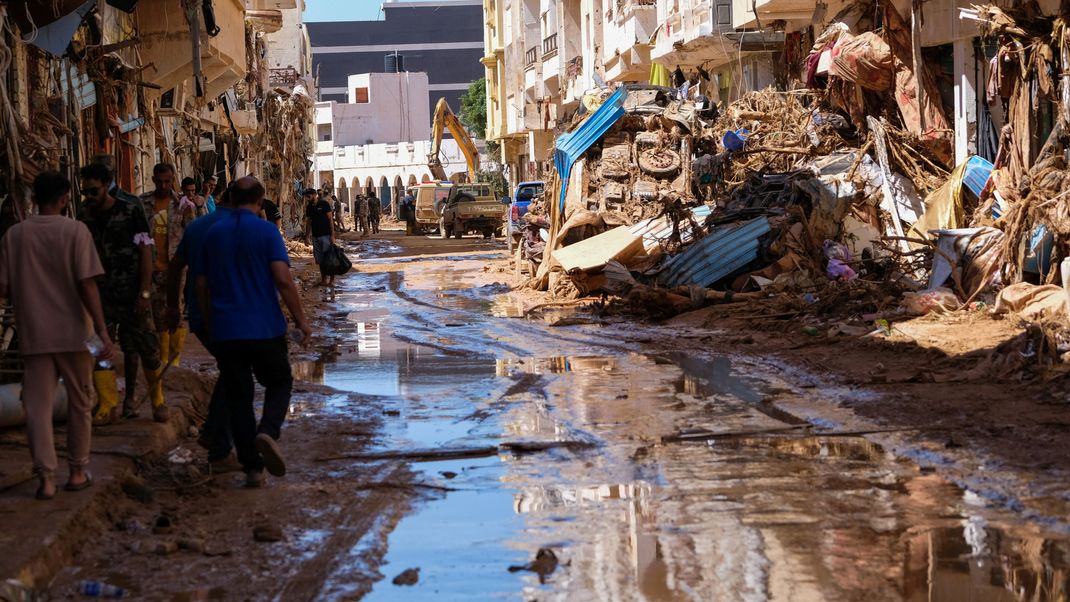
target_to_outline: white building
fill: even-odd
[[[348,77],[347,102],[320,102],[316,104],[316,140],[313,173],[315,186],[319,188],[328,184],[334,188],[339,199],[345,203],[352,203],[355,189],[366,194],[373,193],[385,204],[400,198],[407,187],[432,180],[427,164],[431,146],[431,125],[429,119],[429,87],[427,73],[385,73],[355,74]],[[444,139],[442,145],[442,162],[451,177],[467,172],[467,164],[454,139]]]

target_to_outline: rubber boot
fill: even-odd
[[[184,343],[188,334],[188,329],[184,327],[179,327],[173,332],[169,333],[169,360],[164,360],[165,365],[169,361],[174,365],[178,365],[180,361],[180,356],[184,346]]]
[[[170,355],[171,343],[170,344],[171,336],[169,331],[165,330],[158,333],[159,345],[162,365],[166,365],[168,363]]]
[[[119,407],[118,388],[116,375],[114,369],[94,369],[93,376],[94,386],[97,394],[98,404],[92,422],[95,427],[110,424],[115,420]]]
[[[144,370],[150,393],[150,398],[153,411],[153,417],[156,422],[166,422],[168,418],[168,410],[163,392],[162,372],[163,366],[154,370]]]

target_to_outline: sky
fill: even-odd
[[[304,15],[304,22],[326,21],[376,20],[382,18],[380,10],[383,0],[305,0],[306,8]]]

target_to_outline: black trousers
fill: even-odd
[[[263,469],[263,462],[254,445],[255,438],[258,433],[263,433],[277,440],[288,411],[293,381],[288,355],[287,341],[284,336],[272,339],[223,341],[214,344],[218,358],[221,376],[230,417],[230,428],[239,461],[246,472],[257,471]],[[263,413],[258,427],[254,407],[254,377],[265,389]]]
[[[227,457],[233,447],[233,442],[230,432],[230,425],[229,410],[224,389],[222,376],[215,383],[210,400],[206,419],[202,427],[202,432],[209,443],[208,454],[209,461],[217,461]],[[204,331],[198,330],[193,333],[219,365],[219,358],[216,348]]]

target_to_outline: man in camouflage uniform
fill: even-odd
[[[183,323],[171,333],[166,323],[167,307],[167,274],[170,261],[178,247],[186,228],[196,217],[197,207],[186,196],[180,197],[175,190],[175,171],[172,165],[161,162],[153,168],[153,179],[155,190],[141,196],[145,212],[148,217],[155,249],[155,253],[152,274],[151,301],[162,361],[165,365],[177,363],[188,331]]]
[[[155,334],[150,299],[153,242],[143,208],[139,200],[124,193],[118,198],[107,191],[113,179],[110,171],[104,164],[92,163],[81,169],[81,191],[85,199],[79,218],[89,228],[105,271],[98,284],[101,295],[106,323],[111,337],[118,341],[124,353],[124,363],[127,386],[122,412],[124,417],[136,417],[139,409],[136,402],[135,389],[139,360],[143,366],[155,409],[164,407],[161,379],[161,363],[158,342]],[[99,403],[94,419],[97,424],[106,424],[114,418],[117,402],[113,372],[108,383],[105,371],[98,370],[94,375]],[[156,419],[167,419],[165,410],[153,412]]]

